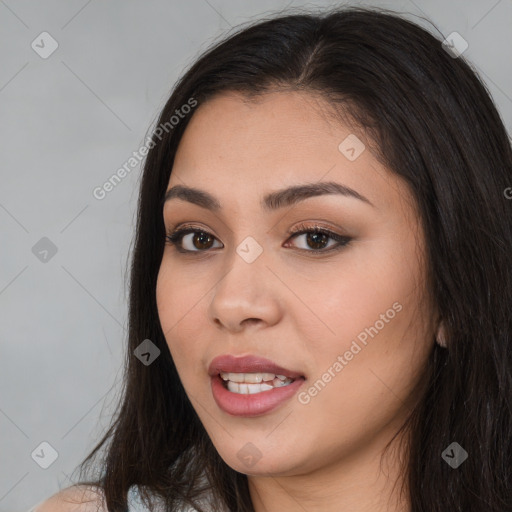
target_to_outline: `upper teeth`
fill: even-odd
[[[220,374],[223,380],[241,383],[260,383],[264,381],[273,381],[275,377],[283,381],[289,378],[282,375],[276,375],[272,373],[231,373],[221,372]]]

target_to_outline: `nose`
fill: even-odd
[[[283,300],[279,296],[282,291],[282,284],[269,269],[262,255],[250,264],[235,252],[229,267],[214,288],[208,311],[211,320],[217,327],[225,329],[234,333],[241,331],[248,326],[261,324],[266,327],[276,324],[282,316],[282,309]]]

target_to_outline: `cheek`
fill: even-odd
[[[298,329],[303,335],[303,348],[308,354],[313,372],[313,382],[320,378],[319,390],[329,386],[334,394],[327,392],[318,402],[334,400],[345,404],[370,402],[377,405],[383,394],[393,397],[386,385],[403,395],[415,383],[415,374],[424,365],[429,347],[427,329],[423,321],[429,314],[421,298],[421,269],[414,255],[413,245],[409,246],[405,241],[398,245],[402,250],[397,251],[397,241],[384,241],[377,251],[370,251],[363,247],[344,260],[344,265],[329,274],[337,278],[319,281],[319,276],[304,285],[303,293],[308,297],[307,304],[315,314],[297,315]],[[344,386],[351,390],[349,397],[341,392]],[[318,282],[324,283],[319,288]]]
[[[418,269],[407,264],[407,259],[395,251],[391,252],[384,242],[379,250],[370,251],[368,246],[361,245],[339,264],[302,282],[301,296],[309,310],[296,317],[300,323],[300,332],[304,333],[311,345],[317,348],[319,353],[332,351],[346,350],[350,347],[351,341],[359,335],[362,342],[370,334],[364,329],[370,329],[377,323],[378,332],[396,332],[404,328],[399,318],[409,315],[418,305],[417,287],[418,277]]]
[[[176,333],[186,326],[190,327],[191,323],[190,318],[194,316],[200,296],[198,290],[194,291],[194,285],[197,289],[198,285],[196,279],[189,279],[186,272],[182,272],[179,266],[172,265],[170,261],[166,261],[166,257],[164,254],[164,259],[160,267],[156,288],[156,297],[158,313],[164,334],[168,340],[176,338]]]
[[[163,263],[158,274],[156,290],[156,298],[158,314],[163,333],[178,372],[184,384],[190,379],[190,374],[205,371],[198,363],[204,351],[200,344],[201,340],[200,301],[200,297],[187,282],[186,276],[182,273],[174,271],[171,273],[169,266]]]

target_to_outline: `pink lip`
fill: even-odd
[[[295,379],[303,377],[302,373],[284,368],[269,360],[261,357],[251,355],[240,357],[235,357],[226,353],[213,359],[209,366],[208,373],[212,377],[222,372],[243,373],[273,373],[277,375],[283,375]]]
[[[262,415],[271,411],[293,396],[304,383],[304,378],[298,378],[290,384],[285,386],[253,394],[240,394],[232,392],[225,388],[220,375],[211,376],[211,388],[214,399],[220,409],[233,416],[250,417]]]
[[[220,409],[231,415],[245,417],[259,416],[273,410],[295,394],[305,381],[305,377],[296,371],[289,370],[278,365],[267,359],[254,356],[247,356],[236,358],[230,355],[225,355],[214,358],[209,367],[208,373],[211,377],[211,388],[214,399]],[[273,373],[277,375],[284,375],[295,379],[291,384],[254,394],[240,394],[229,391],[225,386],[219,372],[248,373]]]

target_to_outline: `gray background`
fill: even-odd
[[[285,7],[332,6],[340,2],[205,0],[178,1],[74,0],[66,1],[0,0],[0,142],[1,146],[0,231],[0,512],[24,511],[70,483],[69,476],[98,439],[110,419],[119,390],[124,351],[127,306],[126,265],[132,240],[140,166],[133,168],[129,175],[100,201],[91,192],[111,177],[141,146],[179,75],[204,49],[233,26]],[[470,43],[464,54],[474,63],[485,80],[510,133],[512,125],[512,74],[511,70],[512,4],[510,0],[404,1],[358,2],[362,5],[377,5],[431,18],[446,36],[456,30]],[[60,46],[44,60],[30,46],[44,30],[50,33]],[[36,450],[41,462],[51,452],[39,445],[46,441],[58,452],[58,458],[45,470],[30,456]],[[58,251],[45,256],[43,236],[49,238]]]

